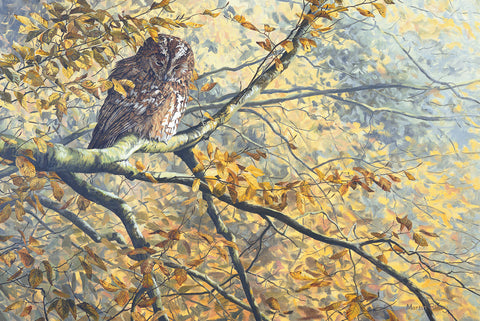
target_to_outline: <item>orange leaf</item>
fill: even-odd
[[[267,32],[271,32],[275,30],[275,28],[268,25],[269,24],[264,24],[264,31]]]
[[[408,172],[406,171],[404,171],[404,173],[409,180],[416,180],[414,176]]]
[[[285,40],[281,42],[280,45],[288,52],[292,51],[294,48],[293,42],[289,40]]]
[[[35,288],[42,283],[43,279],[43,274],[41,270],[37,268],[35,268],[30,271],[28,279],[29,283],[32,288]]]
[[[22,156],[17,156],[19,157],[16,157],[15,163],[19,171],[22,176],[33,177],[37,174],[36,173],[35,167],[26,157]]]
[[[206,84],[202,86],[200,90],[203,92],[205,92],[209,91],[214,88],[217,83],[215,82],[211,82],[213,83],[206,83]]]

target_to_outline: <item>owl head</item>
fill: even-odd
[[[177,37],[161,34],[158,38],[158,43],[152,38],[147,39],[143,45],[136,54],[137,62],[140,68],[150,73],[154,73],[156,77],[166,82],[176,82],[186,86],[191,78],[194,66],[194,59],[193,52],[188,43]]]

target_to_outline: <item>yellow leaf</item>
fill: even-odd
[[[200,179],[198,178],[196,178],[193,183],[192,186],[192,190],[193,192],[197,192],[199,189],[200,183]]]
[[[242,23],[246,22],[246,18],[243,16],[239,15],[235,15],[234,18],[237,22]]]
[[[214,17],[214,18],[218,16],[219,14],[220,16],[220,12],[216,13],[214,13],[210,10],[206,9],[202,14],[204,15],[208,15]]]
[[[275,28],[268,25],[269,24],[264,24],[264,31],[267,32],[271,32],[275,30]]]
[[[414,176],[408,172],[406,171],[404,171],[405,176],[410,180],[416,180]]]
[[[29,26],[34,27],[32,21],[27,17],[19,15],[14,15],[14,16],[18,21],[27,26]],[[36,27],[35,29],[37,29]]]
[[[382,17],[386,18],[386,6],[384,4],[380,3],[373,3],[373,4]]]
[[[275,58],[274,61],[275,61],[275,65],[276,69],[278,72],[282,72],[284,69],[284,68],[283,64],[279,58]]]
[[[167,6],[169,4],[170,0],[163,0],[159,3],[155,2],[153,2],[150,8],[150,10],[161,8]]]
[[[215,82],[211,82],[213,83],[206,83],[206,84],[202,86],[200,90],[203,92],[205,92],[209,91],[214,88],[217,83]]]
[[[184,23],[189,27],[194,28],[199,28],[203,26],[203,24],[200,24],[188,21],[189,22]]]
[[[347,318],[350,321],[354,319],[360,314],[361,310],[361,308],[358,302],[352,302],[349,306],[346,312]]]
[[[158,32],[155,28],[151,28],[151,27],[147,29],[150,35],[156,43],[157,41],[158,43]]]
[[[246,170],[244,171],[250,172],[255,178],[264,175],[264,172],[260,169],[259,169],[252,165],[250,165],[244,169]]]
[[[146,178],[147,178],[153,183],[158,183],[158,182],[153,176],[151,173],[146,173],[144,174]]]
[[[280,45],[288,52],[289,52],[294,49],[294,46],[292,41],[288,40],[285,40],[280,43]]]
[[[360,8],[356,8],[359,13],[364,16],[369,17],[374,17],[374,16],[370,11]]]
[[[290,275],[293,279],[298,280],[315,280],[317,279],[306,274],[302,271],[296,271],[294,272],[290,272]]]
[[[103,280],[101,279],[99,279],[99,282],[104,289],[110,292],[114,292],[118,290],[119,290],[119,288],[111,283]]]
[[[15,163],[19,171],[22,176],[30,177],[34,177],[36,174],[35,166],[25,157],[23,156],[17,156],[16,159]]]
[[[47,20],[46,20],[41,16],[37,13],[33,12],[34,13],[30,13],[30,16],[37,21],[43,25],[43,27],[48,28],[48,24]]]
[[[47,143],[43,139],[38,137],[34,137],[33,139],[37,146],[40,153],[46,153],[47,151]]]
[[[252,174],[244,172],[242,175],[251,187],[255,189],[261,189],[261,188],[258,182],[254,176]]]
[[[57,182],[53,181],[50,182],[53,191],[53,195],[56,200],[59,201],[63,198],[64,192],[63,190]]]
[[[127,97],[127,93],[122,85],[118,80],[114,79],[112,79],[113,87],[114,85],[114,90],[116,91],[125,97]]]
[[[22,301],[17,301],[11,304],[4,309],[4,312],[8,312],[9,311],[18,309],[23,306],[23,301],[21,300]]]

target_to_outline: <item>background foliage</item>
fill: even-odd
[[[172,320],[244,320],[253,319],[229,251],[238,250],[257,304],[269,320],[421,320],[427,318],[416,296],[377,265],[354,253],[350,248],[320,242],[275,219],[250,213],[215,199],[218,214],[236,239],[230,240],[221,235],[207,213],[206,186],[216,198],[226,194],[236,202],[246,202],[279,211],[310,231],[357,246],[363,242],[362,250],[411,280],[426,295],[438,320],[476,320],[478,307],[479,251],[477,234],[479,201],[479,82],[478,1],[376,1],[365,2],[329,1],[306,34],[300,38],[301,48],[290,65],[283,66],[279,54],[292,49],[291,32],[302,17],[302,10],[318,3],[280,0],[266,4],[253,1],[79,1],[22,4],[2,2],[4,15],[0,82],[2,153],[0,222],[1,246],[0,302],[4,319],[70,319],[141,320],[152,316],[152,299],[135,297],[156,278],[162,290],[164,307]],[[257,75],[267,72],[267,65],[283,71],[255,100],[247,102],[230,120],[192,150],[199,164],[194,171],[206,175],[205,186],[192,176],[184,162],[172,153],[136,153],[127,161],[144,173],[176,172],[191,179],[189,185],[135,180],[113,173],[80,174],[81,179],[120,197],[132,208],[141,231],[151,246],[149,259],[137,262],[126,255],[141,253],[117,242],[129,236],[115,214],[77,194],[53,172],[35,170],[35,153],[45,153],[58,143],[81,149],[87,145],[99,109],[109,88],[122,92],[129,83],[106,80],[116,60],[133,55],[145,38],[162,32],[186,39],[195,51],[197,77],[191,87],[191,101],[180,129],[206,122]],[[102,236],[98,243],[62,216],[62,210],[74,214]],[[35,143],[21,154],[9,156],[7,147],[26,142]]]

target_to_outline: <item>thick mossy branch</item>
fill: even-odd
[[[132,243],[135,248],[141,248],[149,245],[148,244],[142,234],[136,222],[133,210],[124,200],[112,193],[107,192],[97,188],[83,180],[79,178],[74,174],[67,172],[57,172],[58,176],[75,191],[94,202],[107,208],[113,212],[122,222],[131,239]]]

